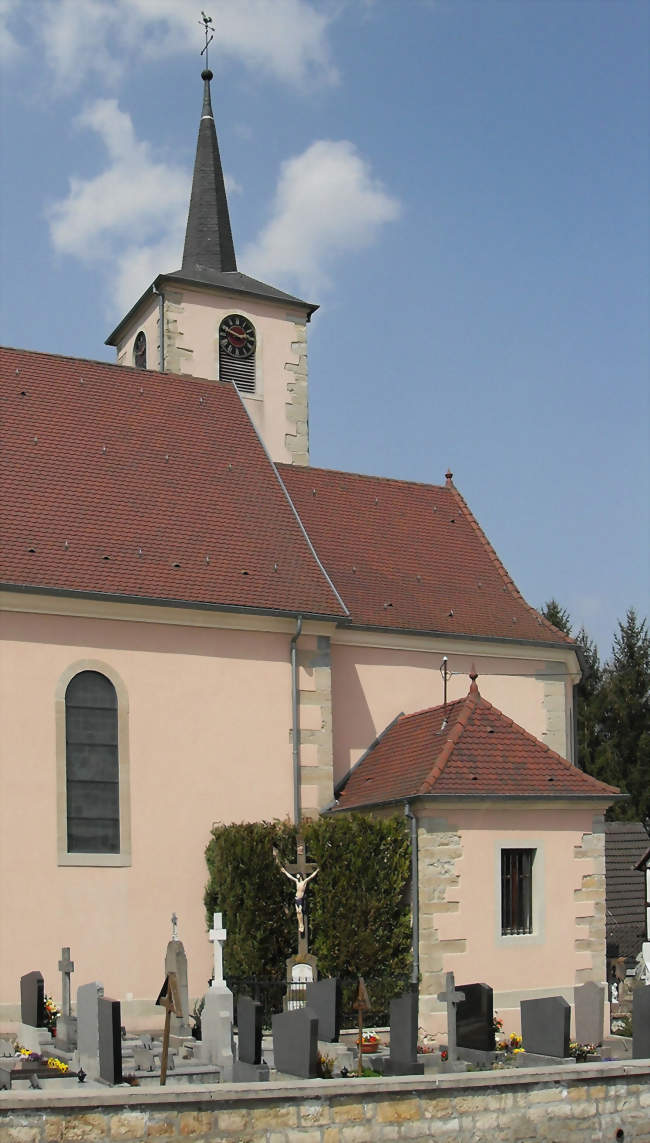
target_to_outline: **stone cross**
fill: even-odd
[[[448,1042],[448,1059],[450,1063],[456,1062],[457,1056],[456,1020],[457,1014],[456,1009],[458,1004],[465,999],[465,993],[461,991],[455,991],[454,972],[447,972],[445,979],[445,992],[438,994],[437,998],[439,1002],[446,1004],[447,1010]]]
[[[172,941],[178,941],[178,932],[177,928],[178,924],[178,918],[175,912],[173,912],[171,917],[172,931]]]
[[[213,977],[211,987],[223,986],[225,983],[223,976],[223,946],[225,943],[227,932],[223,926],[221,913],[213,913],[213,927],[209,932],[209,939],[213,944],[213,954],[214,958]]]
[[[306,849],[304,840],[299,836],[297,839],[297,862],[285,866],[288,872],[294,875],[301,874],[302,878],[305,879],[318,868],[315,863],[308,863],[306,860]],[[303,910],[303,914],[304,934],[299,934],[298,943],[298,955],[308,954],[308,934],[307,903],[305,899]]]
[[[70,958],[70,947],[64,947],[61,951],[61,959],[58,963],[58,968],[62,975],[62,1015],[68,1017],[71,1015],[71,1004],[70,981],[71,974],[74,970],[74,963]]]

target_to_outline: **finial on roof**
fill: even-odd
[[[446,479],[446,483],[448,486],[452,484],[453,478],[453,472],[449,469],[448,469],[445,475]]]
[[[208,47],[214,37],[213,22],[211,17],[207,16],[202,9],[199,24],[203,24],[205,36],[205,44],[200,54],[203,56],[205,53],[205,70],[202,74],[202,78],[207,79],[212,79],[212,74],[209,70],[208,53]],[[209,75],[205,74],[209,71]]]
[[[478,672],[477,672],[474,664],[472,664],[471,670],[469,676],[471,681],[470,688],[470,693],[479,693],[477,684]]]

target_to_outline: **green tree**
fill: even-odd
[[[577,722],[578,756],[579,763],[587,772],[592,773],[597,751],[601,743],[600,701],[603,673],[596,644],[591,640],[585,628],[581,627],[575,639],[582,652],[582,678],[578,687],[576,708]]]
[[[567,610],[561,606],[555,598],[552,598],[545,603],[541,609],[541,613],[548,621],[565,634],[571,636],[571,625],[570,616]]]
[[[614,638],[611,660],[606,663],[598,699],[601,742],[595,752],[591,773],[602,780],[619,786],[629,795],[629,799],[612,807],[608,816],[630,820],[645,820],[650,818],[650,639],[645,620],[640,621],[634,609],[630,607]]]

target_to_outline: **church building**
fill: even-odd
[[[0,816],[0,1030],[18,1020],[20,975],[42,970],[47,992],[57,997],[61,946],[69,946],[76,966],[73,987],[96,979],[122,1004],[123,1020],[131,1028],[150,1026],[173,911],[188,955],[190,996],[201,995],[211,972],[203,904],[206,848],[212,823],[306,817],[348,810],[408,814],[419,867],[413,922],[421,981],[420,1022],[430,1030],[442,1025],[443,974],[493,984],[496,1008],[516,1020],[519,998],[560,992],[571,1001],[576,984],[605,980],[604,812],[618,793],[581,772],[575,752],[575,688],[581,676],[577,647],[523,599],[448,472],[432,485],[312,467],[309,455],[307,330],[316,306],[239,272],[206,73],[184,251],[181,269],[159,275],[106,340],[116,349],[116,365],[16,349],[2,349],[2,598]]]

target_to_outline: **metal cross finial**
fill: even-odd
[[[177,941],[178,939],[177,932],[178,918],[175,912],[173,912],[171,917],[172,931],[172,941]]]
[[[205,66],[206,70],[209,70],[208,56],[208,46],[212,41],[214,37],[213,22],[211,17],[207,16],[203,9],[201,12],[201,20],[198,22],[203,24],[205,36],[205,44],[200,54],[205,54]]]

